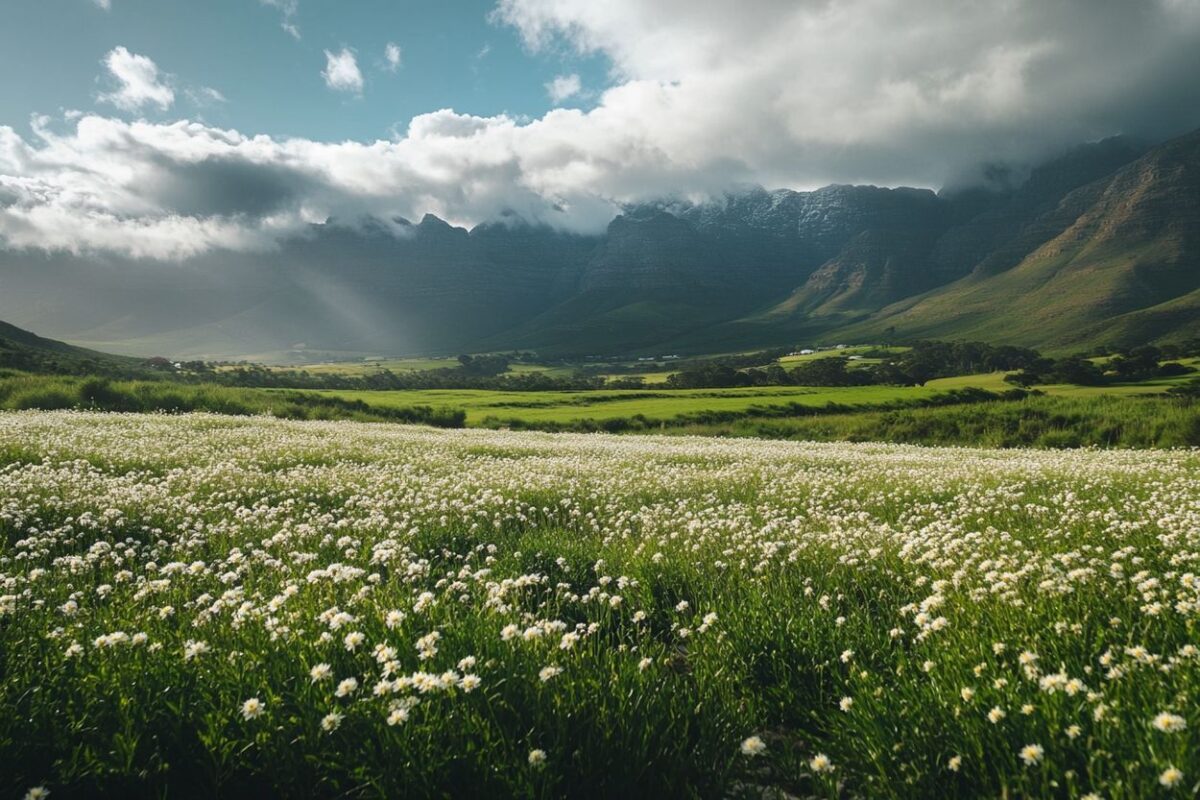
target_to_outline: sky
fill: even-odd
[[[379,0],[5,0],[0,11],[0,247],[179,261],[211,250],[267,251],[313,222],[438,216],[464,226],[505,217],[582,232],[600,231],[624,203],[664,197],[710,198],[746,185],[808,189],[834,182],[930,186],[969,180],[985,163],[1027,165],[1073,144],[1119,134],[1159,139],[1200,125],[1200,0],[491,0],[430,3]]]
[[[488,22],[492,4],[486,1],[418,2],[414,0],[297,0],[270,4],[254,0],[80,0],[5,0],[0,11],[0,71],[19,78],[0,81],[0,122],[29,134],[29,116],[72,110],[112,115],[123,110],[98,99],[114,82],[103,61],[118,46],[152,60],[177,95],[166,110],[150,102],[133,111],[156,123],[186,118],[248,133],[329,141],[391,138],[394,128],[425,112],[449,106],[480,115],[540,116],[554,106],[545,85],[560,77],[578,76],[594,94],[606,86],[607,64],[600,55],[582,56],[567,47],[531,54],[511,29]],[[339,55],[349,49],[362,80],[361,86],[330,87],[324,78],[329,52]],[[563,105],[586,107],[590,101],[580,92],[561,101]],[[223,101],[199,93],[204,88],[216,89]],[[396,47],[397,62],[388,61],[388,45]]]

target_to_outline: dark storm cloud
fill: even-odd
[[[189,216],[243,215],[262,217],[294,208],[306,196],[318,188],[308,176],[277,164],[261,164],[230,157],[214,157],[188,163],[178,163],[160,156],[156,159],[161,167],[161,175],[151,193],[165,209],[177,214]]]

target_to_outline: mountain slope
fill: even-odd
[[[917,296],[976,271],[994,272],[1011,266],[1074,220],[1082,208],[1055,213],[1066,195],[1138,157],[1142,149],[1120,137],[1077,148],[1035,170],[1013,192],[942,192],[936,205],[860,233],[838,254],[823,264],[783,302],[767,311],[762,321],[784,323],[789,315],[803,314],[819,326],[830,327],[852,322],[899,301]]]
[[[847,328],[842,335],[871,337],[892,326],[901,336],[958,337],[1069,349],[1099,344],[1122,345],[1200,335],[1200,317],[1193,314],[1200,285],[1200,131],[1163,145],[1109,176],[1070,193],[1054,209],[1042,215],[1022,233],[1038,238],[1031,230],[1056,233],[1006,269],[1002,252],[983,260],[970,275],[911,302],[885,307],[868,322]]]
[[[70,345],[60,341],[45,338],[0,320],[0,368],[12,368],[31,371],[84,372],[97,368],[118,369],[128,369],[140,363],[139,359],[116,356]]]

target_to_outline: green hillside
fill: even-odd
[[[7,323],[0,321],[0,368],[17,369],[34,372],[74,373],[79,374],[130,370],[143,363],[144,359],[118,356],[78,347],[59,341],[42,337]]]
[[[1200,156],[1200,133],[1194,133],[1154,150],[1111,177],[1077,190],[1064,199],[1055,213],[1074,207],[1082,210],[1060,233],[1034,250],[1012,268],[995,273],[982,270],[918,298],[889,306],[866,322],[848,326],[840,333],[850,338],[877,336],[891,327],[903,337],[966,338],[1044,347],[1049,350],[1076,350],[1099,345],[1128,346],[1151,341],[1179,340],[1200,334]]]

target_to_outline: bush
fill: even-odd
[[[48,410],[70,409],[77,405],[77,397],[64,389],[52,387],[42,388],[36,388],[19,392],[10,397],[6,404],[8,408],[19,410],[31,410],[35,409]]]
[[[52,376],[10,373],[0,377],[0,408],[19,410],[33,409],[52,410],[76,408],[118,412],[163,412],[176,413],[198,411],[236,415],[266,414],[283,418],[336,420],[341,419],[417,423],[446,428],[463,427],[466,417],[464,410],[423,406],[404,408],[376,407],[359,400],[349,400],[308,392],[234,388],[210,384],[182,384],[163,381],[116,381],[103,377]]]

